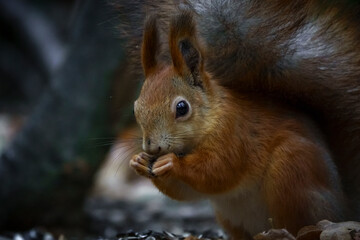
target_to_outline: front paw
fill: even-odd
[[[154,157],[144,152],[142,152],[142,153],[134,155],[130,161],[130,166],[140,175],[150,178],[154,177],[154,175],[151,170],[152,168],[151,166],[154,159]]]
[[[173,168],[174,164],[173,164],[176,160],[177,158],[175,154],[173,153],[169,153],[158,158],[154,163],[152,167],[152,173],[154,177],[164,176],[170,173]]]

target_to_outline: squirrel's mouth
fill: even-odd
[[[182,147],[177,149],[172,148],[168,149],[165,151],[161,151],[155,154],[148,153],[153,156],[152,157],[150,161],[152,165],[159,157],[160,157],[167,154],[172,153],[174,153],[177,157],[181,158],[184,157],[191,152],[193,148],[189,147],[191,146],[185,146],[187,147],[182,146]]]
[[[178,157],[184,157],[189,154],[193,152],[197,147],[193,142],[192,144],[188,144],[184,145],[180,148],[176,149],[173,150],[174,154]]]
[[[185,147],[184,147],[180,149],[176,150],[173,151],[176,156],[182,158],[180,157],[184,157],[188,154],[192,152],[192,151],[194,149],[189,146]]]

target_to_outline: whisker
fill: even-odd
[[[110,143],[106,143],[96,144],[90,147],[101,147],[110,146],[114,145],[114,142],[108,142]]]
[[[111,160],[110,164],[115,167],[116,167],[116,172],[113,174],[118,174],[119,171],[122,166],[123,166],[124,162],[128,161],[129,160],[131,155],[134,154],[138,153],[137,152],[138,147],[137,146],[133,146],[126,145],[122,146],[115,146],[114,149],[111,150],[111,154],[110,156]]]
[[[139,152],[135,151],[135,149],[138,149],[135,147],[134,148],[130,148],[125,151],[125,153],[124,151],[120,157],[121,152],[120,154],[119,152],[115,159],[117,159],[118,160],[121,156],[121,160],[117,168],[116,173],[117,174],[119,170],[123,165],[125,162],[129,162],[129,161],[131,158],[131,156]]]
[[[89,138],[89,140],[111,140],[109,139],[113,140],[117,138],[115,137],[99,137],[95,138]]]
[[[137,142],[142,142],[142,139],[137,139],[133,138],[135,139],[121,139],[116,141],[116,143],[129,143],[134,142],[139,143]]]
[[[108,140],[98,141],[98,143],[92,143],[88,146],[91,147],[102,147],[114,145],[121,144],[127,144],[131,143],[135,144],[135,143],[137,144],[142,142],[142,139],[136,138],[138,139],[133,138],[135,139],[128,139]]]
[[[112,141],[105,141],[107,142],[93,143],[88,145],[88,147],[92,148],[101,147],[110,146],[114,144],[116,142]]]

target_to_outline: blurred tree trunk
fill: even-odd
[[[125,59],[123,45],[116,36],[114,14],[105,1],[93,0],[82,1],[72,27],[72,35],[67,55],[62,66],[53,76],[43,94],[20,132],[0,157],[0,226],[5,229],[33,226],[37,224],[53,224],[70,220],[73,224],[79,220],[83,201],[92,183],[94,173],[105,153],[105,148],[95,148],[88,139],[111,135],[108,125],[108,107],[111,100],[110,93],[110,88],[117,67],[125,63]],[[123,89],[124,93],[135,89]]]

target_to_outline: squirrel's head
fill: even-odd
[[[134,111],[136,119],[143,132],[143,150],[152,155],[161,155],[172,152],[180,156],[186,154],[193,148],[203,135],[206,124],[206,119],[209,114],[210,106],[209,98],[212,93],[209,78],[203,69],[203,56],[196,37],[195,30],[195,25],[190,12],[183,11],[180,15],[175,17],[170,24],[169,45],[172,60],[172,64],[162,64],[157,62],[157,56],[159,53],[159,46],[158,33],[156,23],[156,18],[152,16],[146,20],[142,48],[142,63],[145,75],[145,80],[139,97],[134,105]]]

